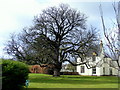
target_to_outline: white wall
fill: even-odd
[[[110,75],[110,69],[112,69],[112,73],[113,75],[117,75],[117,70],[114,68],[110,67],[109,62],[110,64],[111,59],[107,58],[106,60],[106,64],[105,62],[104,64],[103,61],[100,62],[103,62],[97,65],[99,66],[96,67],[96,74],[94,74],[94,75],[98,76],[105,75]],[[92,72],[92,68],[90,69],[89,69],[84,65],[81,65],[77,66],[77,72],[81,75],[93,75]],[[81,73],[81,66],[85,66],[85,73]],[[102,59],[100,57],[96,57],[96,62],[98,62]],[[77,62],[80,62],[82,60],[79,58],[78,57]],[[103,66],[105,69],[105,73],[103,73]],[[91,63],[92,63],[92,62],[91,61]]]

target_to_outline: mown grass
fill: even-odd
[[[52,77],[51,75],[41,74],[29,74],[29,79],[30,81],[29,88],[117,88],[118,86],[118,81],[117,77],[113,76],[88,76],[72,75],[61,75],[61,77]]]

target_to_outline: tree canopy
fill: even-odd
[[[82,63],[76,64],[77,63],[72,63],[72,61],[76,60],[77,57],[84,57],[96,44],[97,38],[97,34],[96,29],[92,27],[89,29],[87,29],[86,22],[87,18],[86,15],[74,9],[73,9],[67,5],[63,4],[60,4],[59,7],[49,7],[49,8],[42,11],[42,13],[35,17],[33,21],[35,23],[31,26],[23,29],[22,33],[16,36],[18,38],[15,38],[15,35],[12,35],[11,39],[8,43],[6,47],[7,52],[12,55],[14,55],[18,60],[27,61],[30,65],[33,61],[33,63],[38,63],[40,64],[45,63],[54,65],[54,76],[58,76],[61,74],[59,73],[62,67],[62,63],[66,62],[66,61],[70,63],[75,66],[77,65],[84,64],[87,62],[82,59]]]

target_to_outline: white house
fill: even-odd
[[[95,52],[93,52],[93,56],[90,57],[86,57],[86,60],[89,60],[89,65],[93,66],[91,67],[93,68],[88,69],[85,64],[77,66],[77,72],[81,75],[88,75],[92,76],[93,75],[97,76],[110,75],[117,75],[118,71],[116,68],[117,68],[117,63],[109,58],[105,56],[102,42],[101,40],[100,47],[100,51],[98,56]],[[77,58],[77,62],[80,63],[81,61],[81,59],[79,58]],[[93,67],[94,66],[96,67]]]

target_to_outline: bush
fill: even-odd
[[[28,77],[29,70],[27,65],[21,62],[10,60],[3,60],[2,63],[2,83],[3,87],[2,85],[3,90],[13,90],[11,89],[16,90],[18,90],[24,86],[25,85],[25,81],[29,78]]]
[[[61,75],[79,75],[79,73],[77,72],[60,72]]]

